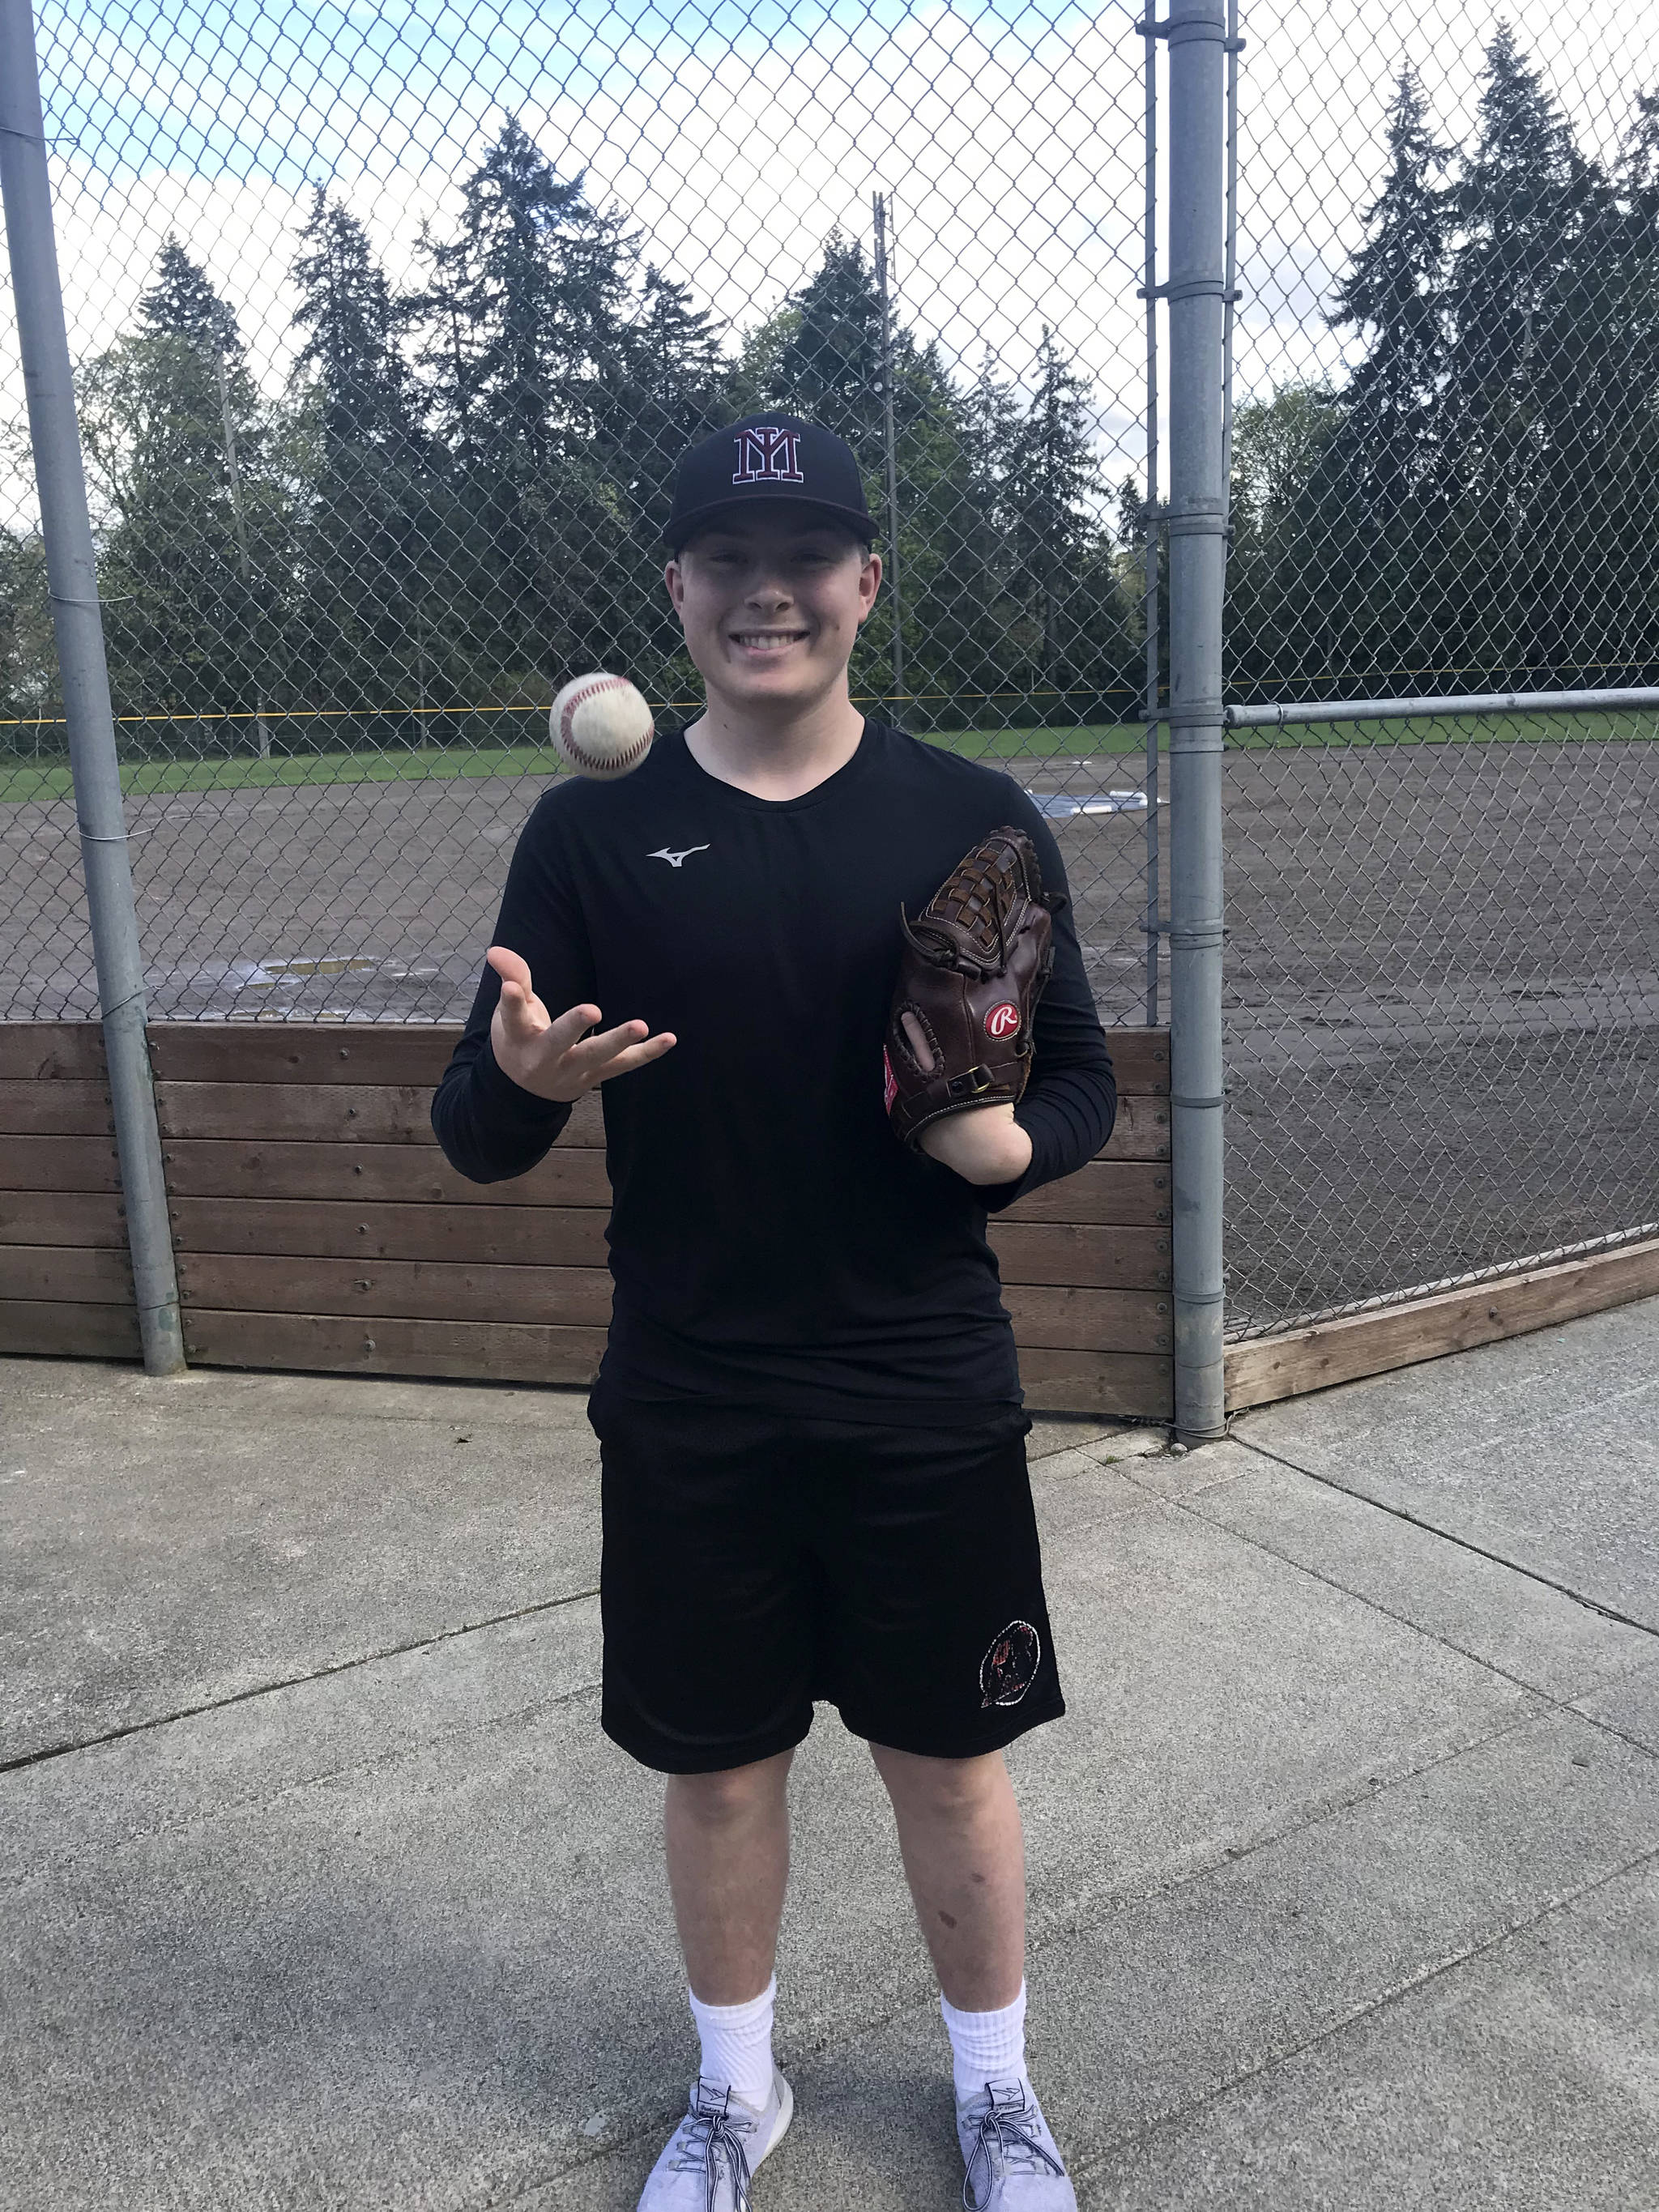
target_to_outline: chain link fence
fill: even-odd
[[[40,63],[152,1013],[162,1018],[453,1018],[471,999],[512,840],[550,775],[546,707],[569,676],[598,665],[625,670],[669,720],[690,714],[697,689],[663,588],[661,538],[673,462],[689,441],[771,404],[826,421],[854,445],[883,532],[890,580],[853,670],[860,699],[934,742],[1008,765],[1052,815],[1067,852],[1102,1006],[1115,1019],[1145,1013],[1148,807],[1144,770],[1142,43],[1121,10],[1094,23],[1046,9],[942,14],[872,6],[633,9],[539,21],[518,8],[466,3],[369,17],[258,0],[223,21],[98,2],[40,10]],[[6,650],[0,763],[5,1015],[92,1015],[96,1004],[15,375],[4,539]]]
[[[1149,584],[1144,36],[1127,8],[637,5],[557,17],[469,3],[363,14],[252,0],[230,17],[52,1],[38,15],[60,247],[94,510],[151,1013],[163,1018],[451,1019],[469,1002],[512,840],[550,775],[545,707],[569,674],[620,666],[671,720],[696,697],[659,578],[670,465],[685,443],[754,406],[790,407],[840,428],[860,453],[894,576],[854,666],[860,697],[931,741],[1006,763],[1054,818],[1104,1018],[1158,1018],[1158,803],[1145,727]],[[1576,14],[1450,0],[1386,15],[1350,0],[1254,0],[1243,18],[1227,693],[1241,708],[1659,684],[1659,13],[1593,0]],[[1638,1230],[1659,1218],[1654,713],[1422,713],[1345,720],[1337,703],[1318,720],[1235,727],[1226,763],[1230,1326],[1245,1334]],[[0,323],[0,1018],[94,1017],[97,1006],[12,331]]]
[[[1229,1330],[1248,1334],[1645,1230],[1659,1222],[1659,718],[1644,711],[1457,712],[1450,696],[1655,686],[1659,672],[1659,9],[1595,4],[1575,12],[1456,0],[1392,12],[1262,0],[1248,7],[1239,129],[1240,222],[1226,677],[1229,699],[1251,703],[1444,699],[1439,710],[1233,728],[1226,763]]]

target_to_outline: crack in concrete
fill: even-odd
[[[1515,1714],[1497,1729],[1422,1761],[1377,1786],[1369,1784],[1264,1834],[1241,1849],[1136,1891],[1076,1893],[1051,1915],[1034,1916],[1027,1951],[1031,1960],[1108,1914],[1177,1895],[1277,1844],[1290,1842],[1361,1806],[1379,1802],[1385,1795],[1556,1712],[1533,1708]],[[1199,2095],[1158,2113],[1105,2144],[1071,2171],[1079,2179],[1119,2148],[1189,2114],[1255,2077],[1341,2033],[1387,2005],[1659,1856],[1657,1845],[1547,1899],[1543,1905],[1434,1963],[1423,1965],[1312,2034],[1234,2074],[1226,2075]],[[612,2112],[605,2142],[579,2148],[572,2160],[477,2202],[474,2212],[492,2212],[568,2179],[587,2166],[631,2150],[642,2138],[674,2125],[681,2108],[641,2100]],[[822,2057],[851,2030],[867,2037],[935,1996],[937,1985],[926,1968],[918,1969],[901,1994],[873,2011],[860,2009],[855,1999],[796,2023],[787,2039],[796,2057]]]
[[[1409,1509],[1374,1497],[1241,1436],[1234,1435],[1228,1439],[1240,1448],[1395,1518],[1565,1596],[1586,1610],[1650,1636],[1659,1638],[1659,1622],[1641,1620],[1579,1591],[1568,1583],[1426,1519]]]
[[[363,1653],[323,1667],[265,1682],[220,1698],[207,1699],[85,1738],[42,1747],[28,1753],[0,1759],[0,1777],[147,1733],[398,1657],[431,1649],[498,1626],[535,1617],[599,1595],[596,1586]]]
[[[1171,1498],[1147,1488],[1147,1492],[1223,1534],[1247,1544],[1401,1626],[1412,1633],[1510,1683],[1550,1711],[1572,1718],[1626,1745],[1646,1759],[1659,1758],[1652,1746],[1613,1723],[1583,1711],[1577,1701],[1619,1680],[1646,1662],[1640,1660],[1613,1674],[1603,1676],[1561,1697],[1521,1676],[1495,1660],[1398,1611],[1377,1597],[1294,1555],[1260,1535],[1198,1511],[1194,1502],[1240,1479],[1233,1476],[1205,1486],[1185,1498]],[[1356,1503],[1406,1521],[1426,1533],[1565,1596],[1587,1612],[1613,1620],[1659,1641],[1659,1632],[1583,1599],[1566,1588],[1340,1484],[1326,1480],[1267,1449],[1232,1437],[1244,1449],[1333,1490]]]
[[[1178,2123],[1360,2025],[1465,1965],[1486,1954],[1632,1873],[1659,1862],[1658,1844],[1565,1891],[1558,1893],[1536,1911],[1435,1962],[1424,1965],[1323,2027],[1221,2079],[1206,2090],[1156,2113],[1071,2166],[1074,2179],[1085,2179],[1118,2152]]]

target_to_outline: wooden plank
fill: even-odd
[[[1086,1352],[1026,1348],[1020,1351],[1019,1367],[1028,1408],[1034,1413],[1085,1412],[1109,1418],[1163,1422],[1173,1416],[1173,1362],[1169,1357],[1114,1352]]]
[[[151,1023],[148,1032],[153,1067],[158,1080],[188,1083],[333,1084],[434,1088],[463,1030],[458,1024],[167,1023]]]
[[[1132,1095],[1120,1096],[1111,1137],[1097,1158],[1106,1159],[1131,1159],[1166,1160],[1170,1157],[1170,1111],[1168,1099]]]
[[[163,1159],[173,1197],[233,1197],[502,1206],[610,1206],[610,1191],[601,1151],[558,1146],[524,1176],[491,1184],[474,1184],[452,1170],[436,1148],[400,1145],[359,1145],[268,1140],[252,1144],[204,1139],[170,1140],[164,1145]]]
[[[14,1134],[64,1135],[113,1135],[114,1123],[107,1090],[101,1081],[71,1079],[45,1080],[0,1079],[0,1137]]]
[[[599,1267],[606,1265],[606,1208],[391,1203],[353,1205],[341,1201],[219,1198],[176,1198],[170,1209],[174,1245],[179,1253],[230,1253],[439,1261],[458,1263]],[[4,1198],[0,1196],[0,1237],[6,1234]]]
[[[101,1024],[94,1021],[74,1022],[0,1022],[0,1079],[105,1081],[106,1072]]]
[[[179,1082],[286,1083],[434,1087],[463,1032],[461,1024],[152,1023],[148,1032],[156,1079]],[[1124,1024],[1109,1027],[1105,1032],[1120,1092],[1167,1097],[1169,1089],[1169,1030]],[[91,1030],[95,1024],[6,1024],[19,1029]]]
[[[63,1247],[82,1246],[126,1249],[125,1224],[119,1199],[113,1194],[40,1191],[0,1191],[0,1243],[36,1244]]]
[[[1085,1224],[1158,1224],[1171,1219],[1170,1170],[1162,1164],[1095,1160],[1071,1175],[1025,1197],[998,1216],[998,1221]]]
[[[1226,1402],[1229,1412],[1269,1402],[1522,1334],[1659,1292],[1659,1238],[1576,1261],[1229,1347],[1225,1354]]]
[[[198,1310],[185,1318],[186,1357],[196,1364],[282,1370],[337,1371],[460,1379],[573,1384],[591,1382],[605,1348],[603,1329],[479,1322]]]
[[[1170,1086],[1170,1050],[1168,1030],[1122,1025],[1107,1027],[1105,1036],[1120,1093],[1168,1097]]]
[[[989,1237],[1005,1284],[1168,1290],[1171,1281],[1171,1239],[1168,1229],[1081,1224],[1036,1224],[996,1218],[990,1224]]]
[[[163,1140],[197,1139],[284,1139],[318,1142],[370,1142],[436,1146],[429,1120],[431,1095],[428,1090],[407,1086],[377,1086],[161,1082],[155,1085],[159,1121]]]
[[[609,1325],[611,1285],[608,1273],[599,1268],[452,1265],[435,1261],[368,1261],[235,1254],[179,1255],[178,1270],[181,1298],[186,1309],[415,1318],[605,1328]]]
[[[114,1192],[119,1189],[118,1156],[113,1144],[106,1138],[12,1135],[0,1144],[0,1188],[27,1191]]]
[[[1013,1323],[1016,1343],[1022,1347],[1133,1352],[1169,1352],[1174,1348],[1172,1310],[1170,1297],[1149,1291],[1006,1285],[1002,1299]]]
[[[129,1260],[125,1249],[53,1245],[27,1245],[0,1243],[0,1299],[109,1304],[132,1303],[134,1295]]]
[[[137,1314],[131,1304],[0,1300],[0,1355],[28,1355],[99,1358],[137,1358],[142,1356]]]
[[[163,1080],[155,1085],[162,1139],[276,1139],[318,1142],[389,1143],[436,1147],[430,1121],[431,1091],[426,1087],[244,1084],[184,1084]],[[602,1112],[596,1095],[578,1101],[559,1143],[603,1145]]]

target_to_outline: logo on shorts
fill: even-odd
[[[1042,1647],[1038,1632],[1027,1621],[1014,1620],[993,1640],[981,1662],[979,1676],[982,1697],[981,1709],[1012,1706],[1019,1703],[1032,1685],[1041,1662]]]
[[[986,1035],[992,1039],[1000,1039],[1013,1035],[1020,1027],[1020,1013],[1017,1004],[1006,1000],[991,1008],[984,1018],[983,1026]]]

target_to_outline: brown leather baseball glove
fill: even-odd
[[[884,1057],[886,1105],[895,1133],[912,1146],[929,1123],[947,1114],[1019,1100],[1030,1073],[1032,1014],[1053,966],[1051,913],[1060,902],[1043,891],[1036,854],[1026,833],[1005,824],[968,854],[915,921],[900,909],[904,945],[887,1028]]]

